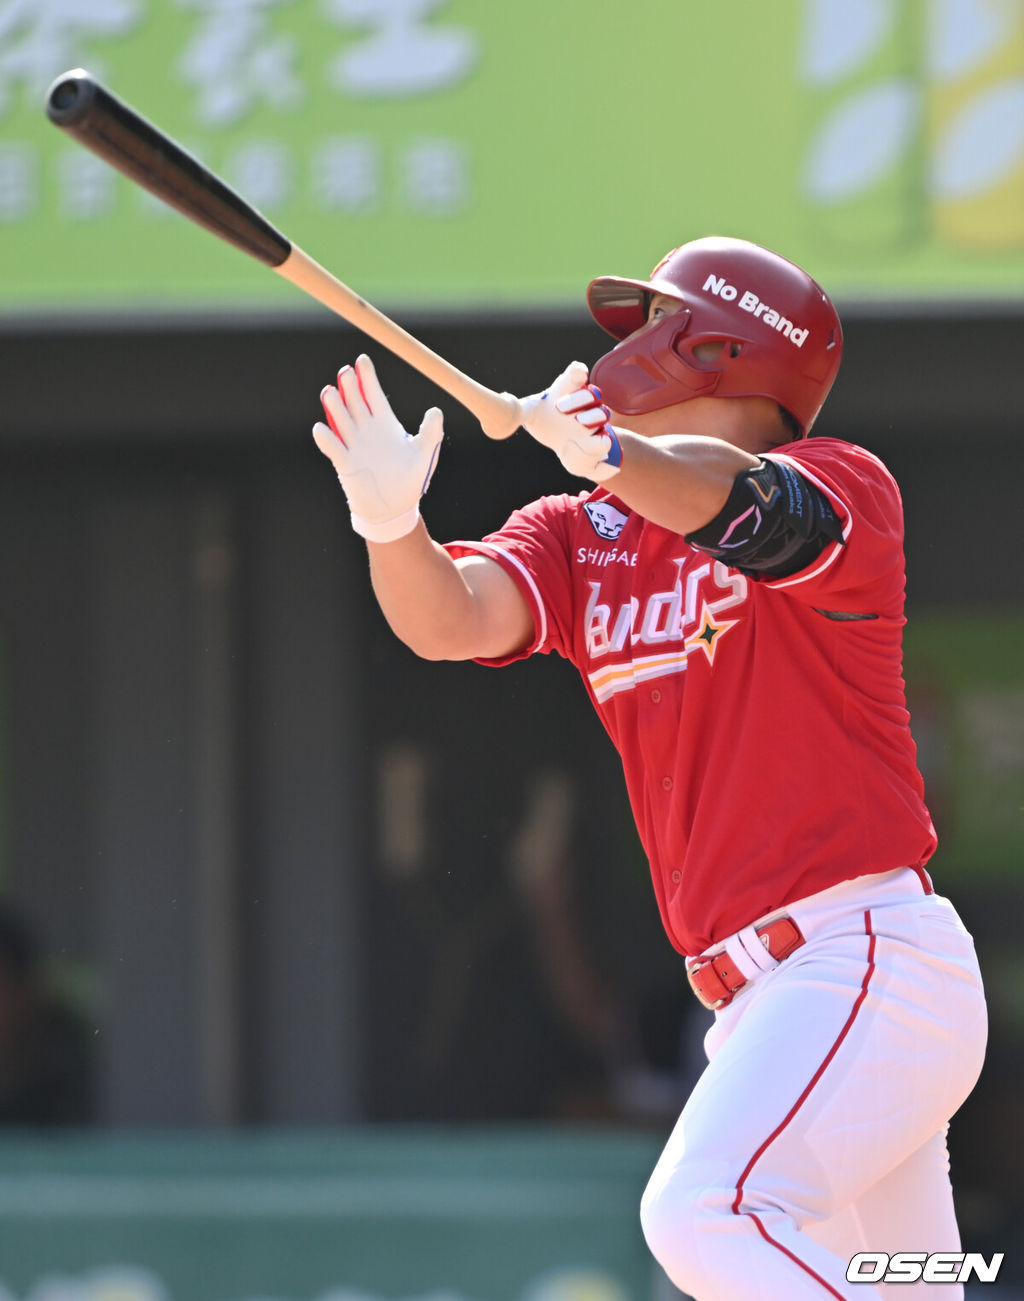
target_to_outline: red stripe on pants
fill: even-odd
[[[864,912],[865,933],[869,938],[867,965],[858,995],[843,1027],[823,1060],[785,1118],[755,1152],[738,1180],[732,1211],[735,1215],[748,1214],[765,1240],[782,1251],[816,1280],[831,1295],[842,1301],[842,1297],[820,1276],[769,1235],[756,1214],[741,1211],[744,1185],[755,1165],[764,1153],[793,1120],[820,1079],[849,1033],[866,998],[870,981],[875,969],[874,961],[876,937],[872,930],[870,909]]]

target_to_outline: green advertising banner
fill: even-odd
[[[300,293],[149,198],[53,127],[43,115],[44,90],[58,73],[83,65],[228,180],[308,253],[385,308],[450,309],[580,305],[585,284],[598,273],[645,274],[670,246],[709,232],[750,237],[800,261],[841,298],[1019,298],[1024,292],[1024,4],[1009,0],[739,0],[729,6],[644,0],[204,0],[0,0],[0,314],[306,307]]]

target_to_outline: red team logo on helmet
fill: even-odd
[[[666,255],[646,282],[602,276],[588,287],[588,307],[599,324],[621,342],[595,364],[590,377],[611,409],[626,415],[652,411],[700,396],[762,396],[771,398],[793,415],[806,435],[836,378],[842,351],[842,332],[837,311],[821,287],[799,267],[769,250],[748,241],[711,236],[688,243]],[[682,311],[647,324],[647,309],[651,294],[665,294],[683,303]]]

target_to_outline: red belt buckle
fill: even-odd
[[[719,1010],[729,1004],[735,996],[748,982],[733,965],[727,954],[723,953],[699,960],[687,968],[687,977],[694,994],[707,1010]]]

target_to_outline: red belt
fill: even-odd
[[[738,993],[750,983],[726,952],[722,951],[716,955],[695,960],[687,969],[688,980],[698,1000],[709,1010],[718,1010],[728,1005]],[[795,921],[786,914],[754,928],[755,934],[773,959],[780,963],[806,941]]]

